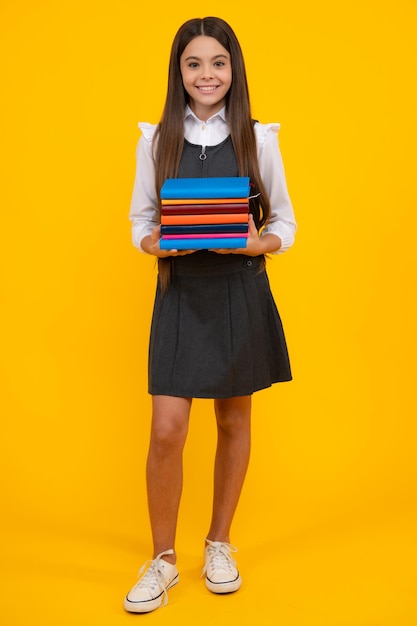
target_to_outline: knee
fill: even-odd
[[[216,406],[216,416],[218,428],[224,433],[232,436],[237,432],[241,432],[246,429],[250,431],[250,405],[247,404],[227,402],[218,402]]]
[[[246,422],[240,415],[236,414],[224,414],[217,416],[217,426],[219,430],[226,435],[232,436],[236,433],[242,431],[245,426]]]
[[[188,421],[167,415],[165,419],[154,420],[152,425],[151,436],[151,445],[154,450],[164,455],[174,452],[182,451],[186,438],[188,429]]]

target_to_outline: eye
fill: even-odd
[[[218,67],[222,67],[226,64],[222,61],[217,61],[216,63],[215,61],[215,66]]]
[[[194,68],[198,67],[198,63],[196,62],[191,62],[187,65],[189,66],[187,67]]]

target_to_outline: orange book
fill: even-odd
[[[191,215],[161,215],[161,225],[190,224],[211,224],[234,223],[248,223],[248,213],[243,213],[241,214],[217,214],[201,215],[197,214]]]

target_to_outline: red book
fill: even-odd
[[[206,214],[213,213],[248,213],[249,209],[248,201],[244,203],[200,204],[179,204],[175,205],[169,204],[170,205],[163,204],[161,210],[162,215],[187,214],[195,214],[202,213]]]

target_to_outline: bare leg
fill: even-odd
[[[184,398],[165,396],[153,396],[153,411],[150,444],[146,469],[149,513],[154,547],[154,558],[159,554],[170,549],[174,549],[178,514],[183,482],[182,454],[188,431],[189,416],[192,400],[188,398]],[[163,556],[168,562],[175,563],[175,555]]]
[[[238,503],[249,463],[251,439],[251,396],[243,396],[226,399],[215,400],[215,408],[218,432],[218,438],[214,477],[214,490],[213,511],[210,529],[207,538],[213,541],[230,542],[230,530],[235,511]]]

